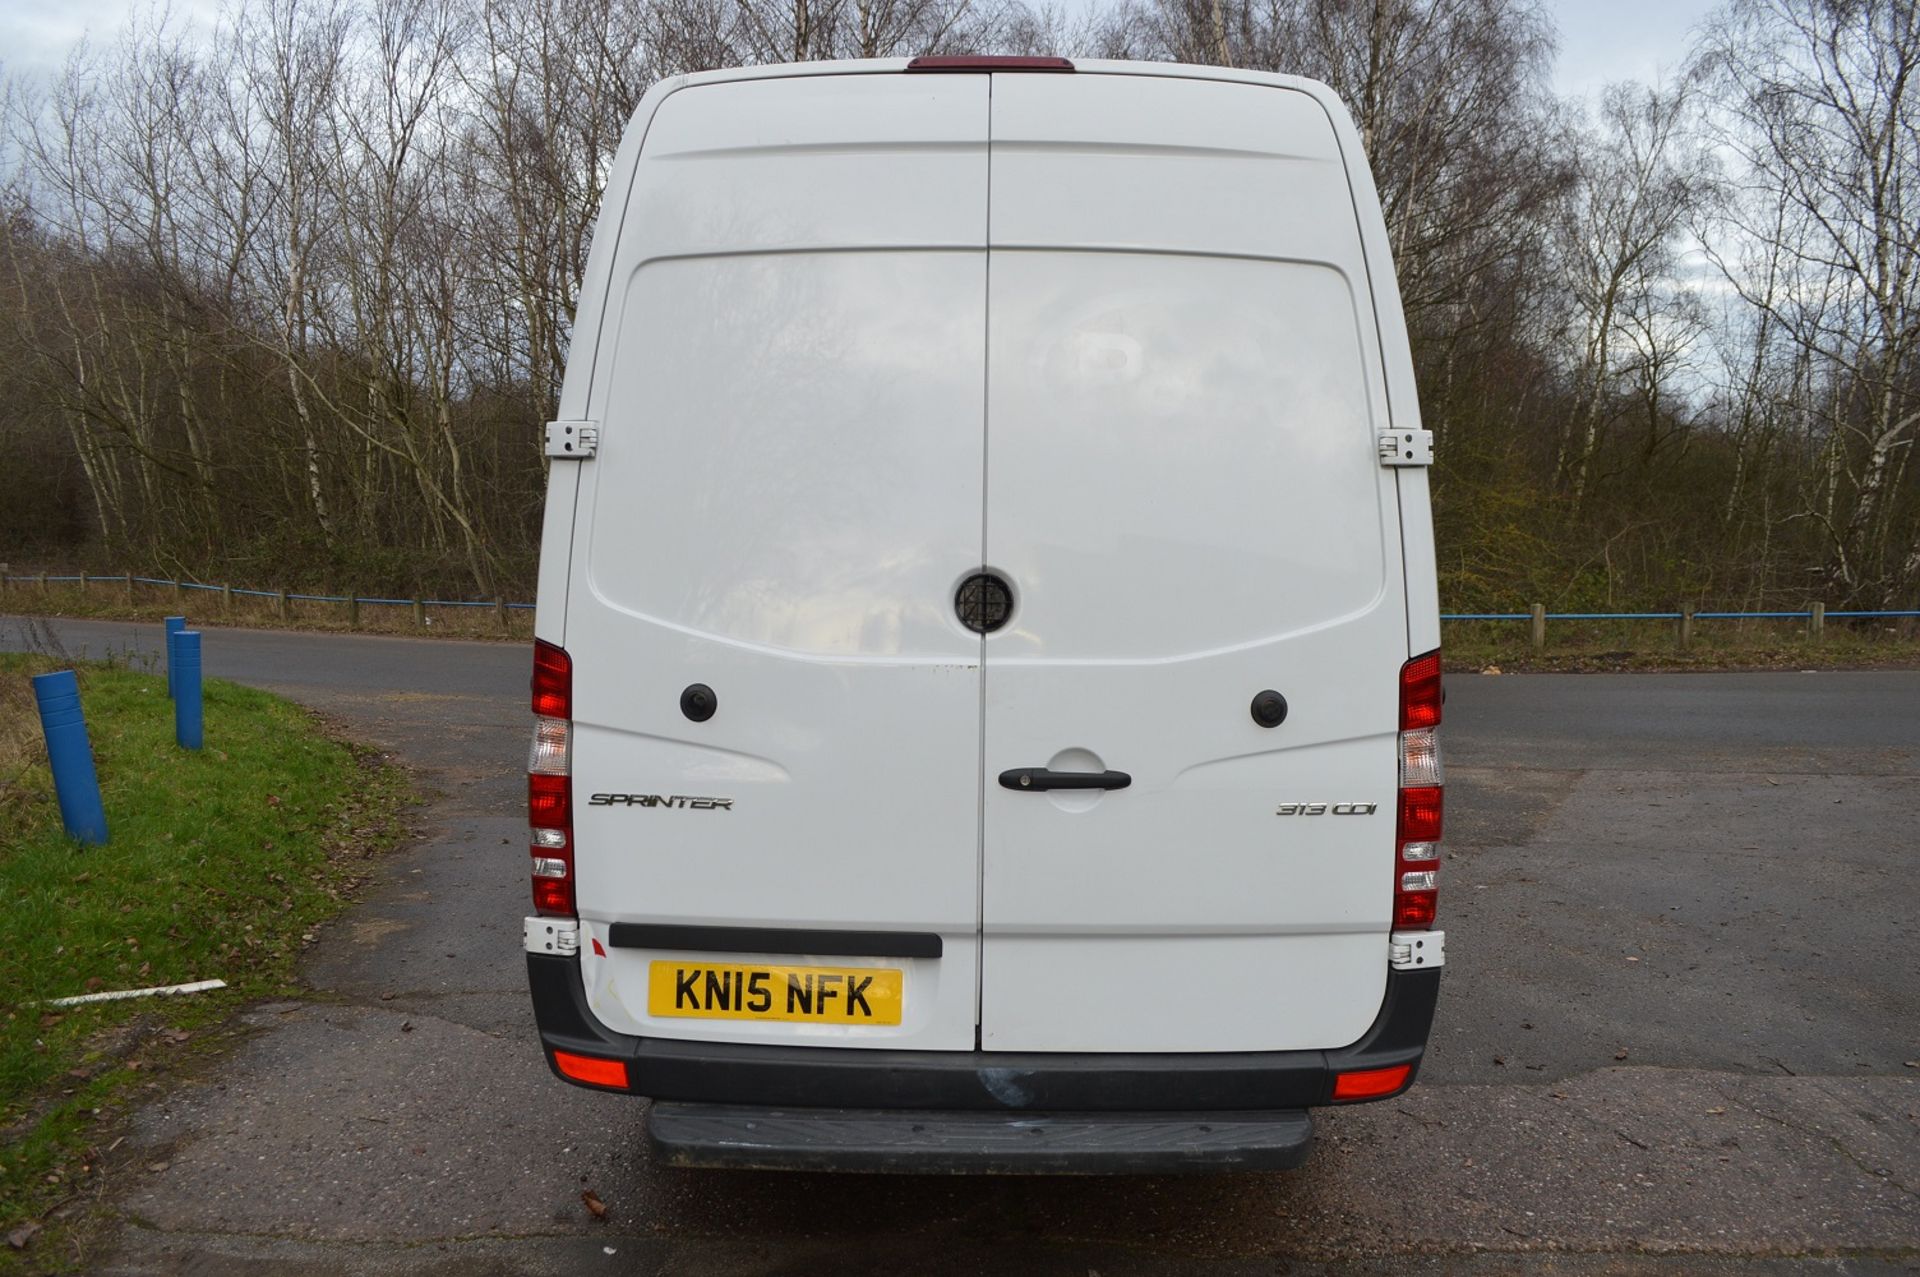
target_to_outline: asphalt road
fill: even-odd
[[[1393,1103],[1322,1112],[1316,1153],[1298,1173],[1191,1179],[1003,1180],[676,1172],[649,1163],[638,1104],[565,1087],[548,1077],[532,1034],[518,937],[526,890],[521,801],[528,654],[516,645],[223,630],[206,639],[207,673],[281,690],[399,752],[434,793],[420,844],[387,860],[365,901],[323,933],[306,970],[314,998],[252,1011],[253,1035],[221,1065],[148,1106],[135,1121],[99,1271],[112,1273],[919,1272],[1658,1272],[1920,1271],[1920,985],[1902,940],[1920,903],[1912,846],[1920,793],[1920,672],[1450,677],[1448,852],[1441,899],[1450,959],[1429,1060],[1416,1090]],[[156,628],[62,621],[60,639],[75,651],[153,650]],[[580,1204],[588,1188],[610,1208],[602,1223]],[[18,624],[0,620],[0,646],[23,642]]]

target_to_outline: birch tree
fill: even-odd
[[[1728,277],[1746,301],[1806,353],[1824,383],[1819,412],[1828,437],[1827,485],[1801,514],[1821,527],[1827,544],[1826,576],[1841,601],[1875,606],[1895,599],[1920,573],[1920,542],[1892,545],[1896,508],[1920,416],[1913,380],[1920,341],[1920,73],[1920,10],[1901,0],[1738,0],[1713,25],[1695,63],[1695,74],[1714,91],[1713,137],[1735,157],[1738,189],[1721,215],[1729,234],[1769,245],[1791,261],[1791,278],[1785,286],[1759,285],[1739,275]]]

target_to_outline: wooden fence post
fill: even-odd
[[[426,625],[424,604],[421,599],[415,598],[412,602],[413,615],[416,628],[424,629]]]
[[[231,613],[233,605],[233,589],[230,583],[225,583],[221,588],[223,613]]]
[[[1544,604],[1534,603],[1531,607],[1531,639],[1532,649],[1535,654],[1543,654],[1546,642],[1546,609]]]
[[[1683,652],[1689,650],[1691,643],[1694,618],[1694,608],[1692,604],[1684,604],[1681,609],[1678,625],[1678,649]]]
[[[357,631],[360,627],[360,615],[359,600],[357,596],[350,594],[347,601],[348,607],[348,619],[350,629]]]
[[[176,603],[182,600],[184,593],[184,589],[182,581],[178,579],[174,579],[171,583],[172,591],[172,596]]]
[[[42,595],[46,595],[49,591],[49,585],[46,572],[42,571],[38,576],[38,582],[40,591]]]
[[[1809,637],[1815,644],[1823,640],[1824,623],[1826,609],[1823,602],[1812,602],[1809,608]]]
[[[497,620],[502,631],[506,633],[509,629],[509,615],[503,599],[497,597],[494,601],[494,608]]]
[[[283,588],[276,593],[276,609],[279,620],[286,621],[289,617],[289,607],[288,592]]]
[[[134,581],[132,573],[128,572],[123,576],[124,595],[127,606],[131,607],[134,602]]]

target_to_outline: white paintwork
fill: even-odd
[[[1405,430],[1395,428],[1384,431],[1379,435],[1379,453],[1382,464],[1397,467],[1430,466],[1433,462],[1433,433],[1427,429]]]
[[[546,454],[550,459],[579,460],[591,458],[595,453],[598,435],[598,423],[582,421],[552,421],[546,425]]]
[[[1420,426],[1385,232],[1353,129],[1325,87],[1280,76],[1140,64],[1081,63],[1077,75],[915,75],[892,61],[751,69],[671,79],[646,96],[616,158],[581,300],[559,419],[600,423],[594,458],[553,462],[536,629],[575,659],[574,793],[581,960],[593,1013],[615,1031],[685,1038],[961,1049],[1088,1050],[1233,1050],[1344,1046],[1376,1015],[1389,957],[1397,667],[1439,641],[1425,470],[1382,467],[1377,433]],[[613,921],[939,931],[940,960],[814,959],[906,969],[906,1021],[895,1029],[648,1019],[645,953],[607,945]],[[952,616],[954,586],[985,562],[1017,589],[1014,622],[982,643]],[[1014,794],[994,778],[1019,766],[1130,771],[1133,787],[1107,794]],[[729,796],[732,811],[587,805],[600,791]],[[1285,801],[1377,802],[1375,816],[1286,821],[1273,810]],[[679,714],[679,690],[697,680],[717,689],[720,712],[701,725]],[[1289,697],[1287,723],[1261,730],[1247,705],[1266,686]]]
[[[1390,965],[1396,970],[1414,970],[1444,966],[1445,931],[1420,931],[1416,932],[1394,932],[1391,937],[1390,950]]]
[[[580,923],[575,919],[528,915],[523,918],[523,950],[528,953],[555,954],[569,956],[576,954],[579,948]]]
[[[581,947],[590,1005],[616,1031],[737,1040],[827,1040],[853,1045],[965,1048],[974,1045],[978,908],[979,643],[947,605],[956,581],[979,561],[983,409],[986,80],[853,76],[706,84],[669,96],[654,112],[615,256],[588,417],[602,423],[597,453],[581,470],[566,632],[575,671],[573,770],[578,907],[590,936],[621,920],[940,932],[948,950],[939,963],[908,964],[904,1023],[875,1029],[647,1019],[645,971],[654,952]],[[731,811],[588,805],[592,792],[716,795],[733,799]],[[697,680],[716,689],[718,713],[692,724],[679,711],[680,690]]]
[[[1091,800],[986,789],[981,1040],[987,1049],[1043,1051],[1270,1050],[1344,1045],[1373,1021],[1384,988],[1397,776],[1397,669],[1405,657],[1394,476],[1380,466],[1375,437],[1387,414],[1374,330],[1364,322],[1365,265],[1339,150],[1325,111],[1305,94],[1198,80],[1003,76],[993,96],[987,555],[1020,589],[1015,623],[986,639],[986,774],[1022,765],[1129,772],[1133,785]],[[1278,818],[1281,801],[1378,804],[1373,815]],[[1281,690],[1291,710],[1280,729],[1258,727],[1247,707],[1263,688]]]

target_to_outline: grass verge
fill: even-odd
[[[0,1268],[61,1265],[58,1222],[67,1203],[89,1198],[105,1155],[104,1136],[154,1076],[203,1044],[240,1003],[298,992],[293,967],[315,924],[339,909],[373,857],[400,839],[407,788],[403,774],[372,753],[333,738],[315,716],[275,696],[215,680],[205,684],[205,749],[196,753],[176,748],[164,678],[113,665],[83,664],[77,670],[109,826],[108,844],[83,848],[64,837],[39,732],[29,676],[73,664],[45,656],[0,654],[0,1008],[0,1234]],[[209,980],[225,979],[225,991],[55,1009],[47,1000],[79,993]]]

